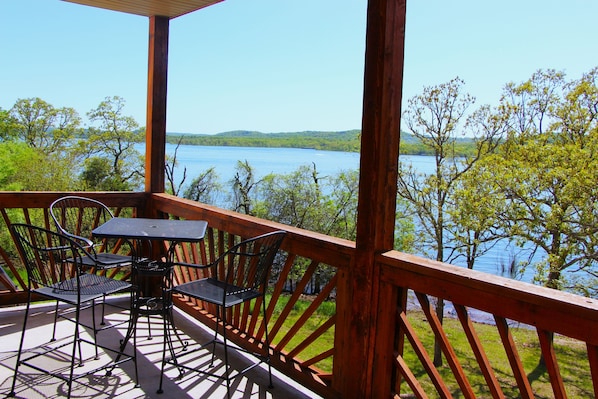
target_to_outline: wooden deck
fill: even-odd
[[[171,367],[167,368],[163,394],[156,393],[159,384],[163,337],[161,317],[151,318],[152,339],[148,339],[148,324],[144,318],[138,325],[138,348],[139,387],[135,387],[133,362],[123,363],[122,368],[116,368],[110,377],[103,371],[73,383],[73,398],[110,398],[129,399],[152,398],[170,399],[185,398],[226,398],[226,386],[222,381],[190,373],[177,380],[178,372]],[[265,368],[259,367],[233,381],[234,393],[232,398],[265,398],[296,399],[319,398],[319,396],[287,378],[280,373],[274,371],[274,389],[268,389],[268,376]],[[0,393],[3,397],[10,391],[16,352],[19,342],[24,306],[0,308],[0,389]],[[53,398],[64,397],[64,383],[58,379],[41,376],[34,370],[27,367],[20,367],[16,392],[18,398]],[[26,344],[29,348],[35,343],[44,344],[50,339],[53,319],[53,307],[49,304],[39,304],[34,306],[30,319],[31,326],[26,335]],[[194,342],[205,342],[211,338],[211,332],[199,323],[177,311],[175,317],[177,326],[190,344]],[[116,343],[124,336],[126,325],[100,333],[99,340],[110,345]],[[72,332],[73,324],[64,320],[59,322],[59,341],[68,337]],[[111,311],[108,317],[109,322],[115,323],[127,319],[127,312],[110,307]],[[251,361],[251,357],[235,354],[233,358],[235,368],[240,368]],[[90,360],[82,367],[94,367],[100,362],[109,360],[106,355],[101,355],[99,360]],[[51,360],[45,359],[44,365],[62,358],[57,351]],[[127,305],[128,300],[127,296],[111,300]],[[92,356],[92,347],[83,349]]]

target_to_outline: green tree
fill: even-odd
[[[66,191],[75,184],[75,177],[72,173],[72,165],[69,159],[47,154],[20,141],[0,143],[0,161],[3,165],[0,169],[0,189],[10,191]]]
[[[11,140],[14,133],[14,129],[12,129],[12,119],[8,110],[4,110],[0,107],[0,142],[5,141]]]
[[[414,170],[411,166],[400,161],[400,168],[398,182],[398,195],[412,206],[419,225],[418,233],[419,251],[440,261],[451,261],[452,259],[445,257],[445,247],[447,215],[447,202],[455,181],[459,179],[468,167],[462,164],[462,159],[454,154],[454,150],[458,135],[463,134],[459,128],[465,113],[475,100],[471,95],[461,93],[464,82],[457,77],[446,84],[424,88],[423,93],[408,100],[408,104],[402,118],[409,132],[421,141],[423,145],[432,150],[435,162],[434,171],[430,176]]]
[[[323,177],[318,174],[316,166],[313,164],[300,166],[296,171],[286,174],[271,174],[264,177],[259,186],[257,200],[253,208],[255,216],[297,227],[329,235],[350,239],[354,239],[355,232],[358,180],[357,172],[342,172],[336,178],[328,176]],[[310,289],[314,293],[320,292],[323,285],[327,283],[335,273],[335,269],[327,265],[321,265],[313,276]],[[303,275],[304,270],[309,264],[305,262],[299,265],[289,277],[291,285],[293,279]]]
[[[212,205],[218,205],[218,201],[222,193],[222,187],[218,180],[219,179],[214,167],[210,167],[210,168],[200,173],[191,183],[184,192],[183,197],[192,200]]]
[[[356,235],[356,226],[357,204],[359,184],[359,173],[354,169],[349,171],[341,171],[338,175],[330,177],[330,181],[329,188],[325,188],[326,191],[330,190],[330,194],[326,200],[334,205],[334,220],[332,224],[335,226],[331,235],[355,241]]]
[[[115,96],[106,98],[97,108],[90,111],[87,115],[90,121],[98,123],[99,127],[90,127],[85,138],[79,141],[79,151],[88,157],[99,156],[109,161],[111,166],[111,180],[114,184],[112,190],[132,190],[140,187],[143,179],[144,162],[142,154],[135,149],[135,144],[143,141],[144,136],[134,118],[122,114],[126,102],[121,97]],[[92,162],[86,167],[103,166],[100,162]],[[90,175],[100,174],[89,172]]]
[[[119,177],[113,174],[112,164],[109,159],[98,156],[92,156],[83,160],[83,170],[79,176],[80,190],[103,191],[125,191],[130,190],[130,185]]]
[[[486,254],[502,239],[508,238],[505,232],[501,227],[497,216],[497,210],[504,208],[504,196],[496,196],[491,183],[495,172],[491,165],[486,165],[483,161],[485,157],[495,152],[501,141],[507,135],[509,114],[503,109],[493,109],[486,105],[479,108],[468,117],[465,128],[469,136],[473,138],[473,145],[468,155],[462,157],[461,169],[463,173],[454,175],[453,187],[447,202],[447,231],[451,242],[445,246],[451,251],[447,258],[457,260],[462,258],[469,269],[473,269],[477,259]]]
[[[38,149],[47,154],[59,154],[68,148],[69,142],[80,128],[80,118],[77,113],[73,108],[56,108],[39,98],[32,98],[30,99],[19,99],[15,104],[10,111],[12,134],[20,139],[30,146]]]
[[[462,92],[464,83],[461,79],[457,78],[437,86],[425,87],[422,94],[409,99],[403,118],[408,131],[421,141],[423,145],[431,150],[435,159],[434,171],[428,176],[399,161],[398,196],[409,204],[417,221],[416,240],[419,251],[440,261],[449,263],[455,260],[459,254],[458,249],[463,247],[454,244],[453,236],[458,232],[451,217],[450,210],[457,185],[480,158],[495,148],[500,137],[500,129],[493,128],[477,129],[492,120],[488,108],[484,107],[466,118],[466,111],[476,100],[470,95]],[[459,136],[465,136],[468,127],[474,127],[471,132],[476,143],[474,155],[463,157],[457,152]],[[442,364],[442,355],[438,341],[435,345],[434,363],[438,366]],[[444,311],[444,302],[439,298],[436,308],[437,315],[442,322]]]
[[[259,183],[259,181],[256,182],[253,169],[246,159],[245,161],[238,161],[235,170],[235,175],[232,180],[231,210],[249,215],[253,215],[252,201],[252,196],[255,189]]]
[[[259,187],[259,200],[255,207],[256,216],[280,222],[288,225],[328,234],[334,229],[334,213],[331,208],[332,203],[328,201],[322,193],[321,184],[322,183],[315,166],[303,165],[294,172],[285,175],[279,174],[270,174],[265,177]]]
[[[528,80],[518,85],[509,84],[502,102],[513,110],[510,137],[501,147],[501,151],[486,161],[496,169],[493,184],[497,189],[495,196],[504,196],[508,206],[499,213],[503,229],[510,235],[517,238],[520,245],[532,245],[546,256],[534,265],[537,271],[535,279],[547,287],[576,291],[581,294],[596,296],[596,287],[584,284],[578,273],[584,273],[590,281],[595,281],[598,255],[598,190],[594,179],[598,174],[598,120],[597,116],[598,93],[597,83],[598,67],[578,80],[567,82],[562,73],[551,70],[537,72]],[[569,279],[566,269],[576,273],[576,278]]]

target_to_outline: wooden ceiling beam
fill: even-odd
[[[167,17],[171,19],[187,14],[223,1],[224,0],[61,0],[64,1],[99,8],[148,17],[157,16]]]

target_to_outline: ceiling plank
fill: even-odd
[[[132,14],[149,17],[154,16],[163,16],[172,19],[223,1],[224,0],[61,0],[68,2]]]

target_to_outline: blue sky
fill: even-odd
[[[338,131],[361,128],[366,0],[228,0],[170,21],[170,32],[167,131],[208,134],[240,129],[267,132],[286,132],[310,130]],[[423,87],[444,83],[457,76],[466,81],[465,90],[477,98],[477,104],[496,104],[505,83],[526,81],[535,70],[551,68],[564,71],[571,80],[598,65],[598,0],[509,0],[497,1],[463,0],[408,0],[404,84],[404,100],[420,93]],[[9,109],[20,98],[39,97],[56,107],[74,107],[86,122],[85,114],[109,96],[120,96],[126,100],[125,114],[134,117],[141,126],[145,125],[148,19],[54,0],[0,0],[0,108]]]

